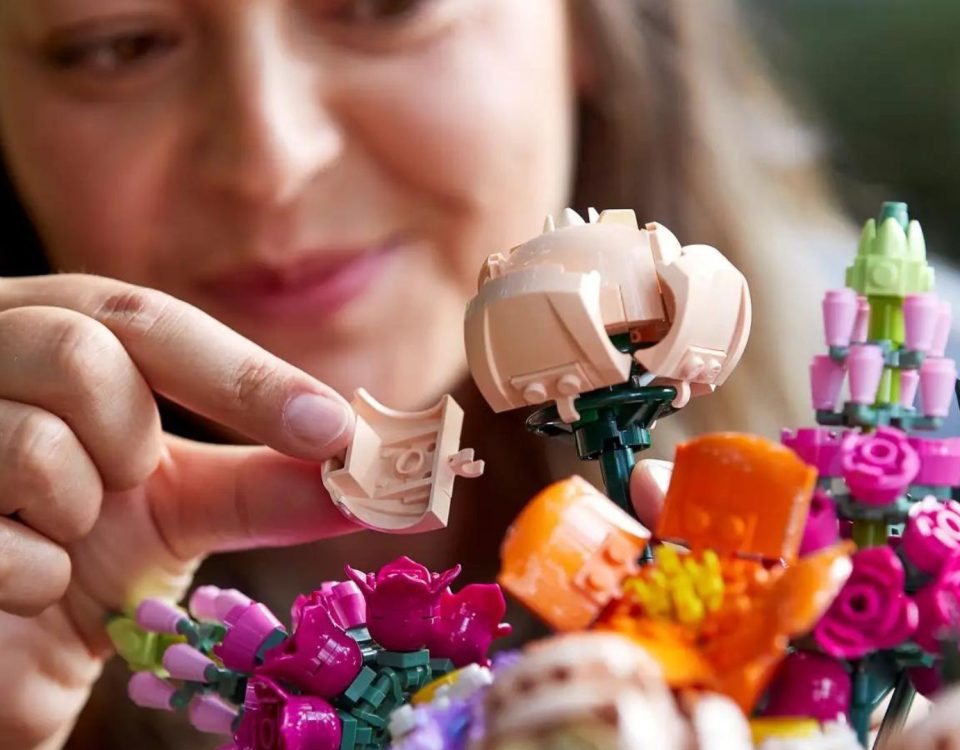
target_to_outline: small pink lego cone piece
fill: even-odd
[[[932,357],[925,360],[921,367],[920,376],[921,409],[923,416],[943,418],[947,416],[952,402],[957,375],[956,363],[952,359]]]
[[[168,648],[164,654],[162,662],[164,667],[174,679],[187,680],[197,682],[208,682],[207,670],[211,668],[216,669],[214,662],[187,644],[174,644]]]
[[[932,294],[913,294],[905,297],[902,308],[904,317],[905,337],[905,347],[909,350],[927,352],[930,348],[933,340],[939,312],[939,305],[936,296]]]
[[[233,723],[237,716],[237,712],[217,697],[212,695],[201,695],[193,699],[189,705],[188,710],[189,719],[192,726],[200,731],[213,734],[233,735]]]
[[[857,307],[852,339],[852,343],[862,343],[867,340],[868,334],[870,315],[870,308],[869,303],[866,297],[861,296],[857,298]]]
[[[857,312],[857,296],[853,290],[845,288],[826,292],[822,302],[822,309],[826,342],[829,347],[846,347],[850,344]]]
[[[207,585],[197,588],[189,600],[188,608],[193,617],[199,620],[212,621],[218,621],[216,610],[216,602],[222,591],[219,587]]]
[[[849,382],[852,402],[857,404],[868,405],[874,403],[882,375],[884,363],[882,351],[879,346],[856,344],[851,347],[847,360],[847,365],[849,372]]]
[[[944,357],[952,321],[952,310],[950,302],[946,301],[940,301],[938,309],[938,315],[930,349],[928,353],[932,357]]]
[[[914,370],[902,370],[900,373],[900,396],[899,401],[900,405],[906,408],[912,408],[915,400],[920,380],[920,375],[918,371]]]
[[[346,630],[362,625],[366,622],[366,602],[358,586],[352,580],[338,585],[328,594],[333,616],[339,626]]]
[[[240,591],[233,589],[221,590],[220,594],[217,598],[215,604],[215,609],[216,619],[220,621],[225,621],[230,612],[237,608],[245,608],[251,604],[252,600]]]
[[[814,409],[832,411],[836,409],[843,383],[844,373],[843,365],[827,356],[819,355],[814,358],[810,368],[810,377],[813,407]]]
[[[177,624],[186,619],[185,614],[171,603],[155,598],[143,600],[137,609],[135,616],[136,623],[142,628],[149,632],[172,634],[178,634]]]
[[[174,687],[151,672],[138,672],[131,677],[128,683],[127,690],[130,700],[136,705],[143,708],[172,711],[171,700],[176,691]]]

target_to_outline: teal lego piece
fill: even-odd
[[[456,670],[456,667],[450,659],[430,659],[430,668],[434,679],[444,676]]]
[[[343,693],[342,698],[347,701],[354,704],[358,702],[362,699],[365,692],[374,682],[377,676],[376,672],[370,668],[365,666],[360,672],[348,688]]]
[[[423,666],[428,666],[430,662],[429,650],[423,649],[422,650],[411,652],[401,652],[381,651],[377,656],[377,663],[381,666],[401,669],[405,669]]]

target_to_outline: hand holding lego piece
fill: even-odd
[[[332,459],[323,466],[323,481],[334,502],[347,517],[368,528],[384,532],[409,534],[430,531],[447,526],[455,476],[474,478],[483,474],[483,461],[475,460],[473,449],[459,449],[463,412],[451,396],[445,396],[435,407],[419,412],[407,413],[389,409],[379,404],[364,389],[356,391],[353,403],[357,421],[353,439],[343,461]]]

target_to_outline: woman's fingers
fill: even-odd
[[[119,340],[153,390],[191,410],[286,454],[313,461],[333,450],[340,450],[347,444],[352,426],[352,414],[346,402],[327,386],[262,349],[191,305],[158,292],[94,276],[63,275],[4,281],[0,286],[0,310],[25,305],[47,305],[73,309],[101,323]]]
[[[24,307],[0,312],[0,398],[37,407],[58,417],[70,427],[94,462],[107,489],[120,490],[136,486],[152,473],[159,459],[160,443],[160,423],[155,401],[146,383],[116,337],[102,325],[83,315],[66,309],[47,307]],[[33,433],[24,433],[25,438],[55,440],[56,425],[46,422],[40,426],[33,420],[26,423]]]
[[[336,509],[322,483],[320,463],[292,459],[266,447],[215,446],[167,436],[168,452],[149,487],[151,514],[159,528],[160,535],[178,558],[189,559],[212,552],[273,545],[291,545],[349,533],[360,529]]]
[[[97,518],[104,488],[96,467],[76,436],[61,419],[37,407],[0,399],[0,494],[0,515],[9,516],[16,514],[19,519],[43,535],[58,543],[64,544],[80,538],[89,532]]]
[[[638,461],[631,474],[630,481],[631,499],[638,518],[650,531],[655,530],[659,516],[663,508],[664,499],[672,476],[673,464],[668,461],[649,459]]]
[[[60,546],[21,523],[9,518],[0,517],[0,610],[22,616],[34,616],[63,597],[70,580],[71,564],[69,556]]]

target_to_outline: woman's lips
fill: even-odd
[[[384,270],[397,245],[392,244],[346,254],[323,252],[310,254],[303,260],[282,268],[252,267],[224,274],[207,280],[201,285],[205,294],[214,298],[217,303],[245,316],[271,320],[331,317],[350,302],[360,296],[371,286]]]

